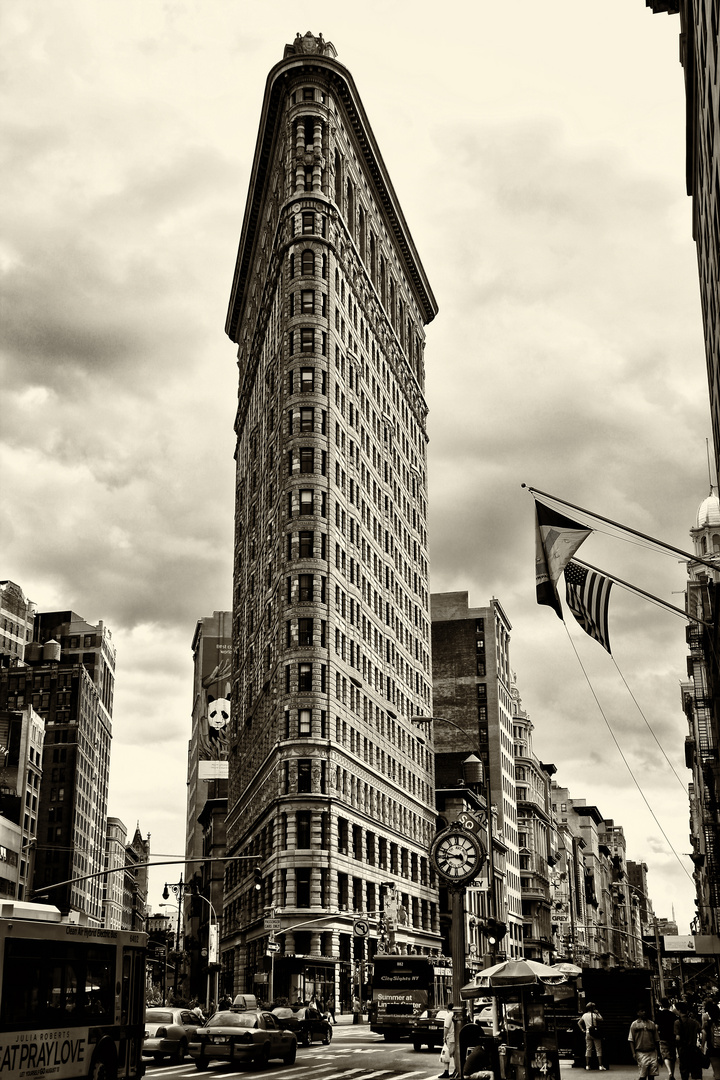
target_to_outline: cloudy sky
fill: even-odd
[[[196,619],[230,605],[236,364],[224,323],[266,75],[298,31],[322,32],[352,71],[439,304],[427,343],[432,591],[467,590],[473,607],[498,597],[513,623],[512,662],[542,759],[556,762],[560,782],[626,828],[629,858],[647,860],[657,912],[687,923],[694,912],[690,882],[628,775],[559,619],[534,604],[533,506],[524,482],[685,548],[698,505],[708,492],[708,403],[695,256],[684,184],[684,100],[677,17],[651,15],[641,0],[459,1],[442,8],[422,0],[258,4],[243,0],[7,0],[2,6],[2,300],[1,577],[17,581],[41,609],[69,608],[111,626],[118,651],[110,812],[147,832],[155,854],[183,851],[186,763],[191,707],[191,642]],[[575,625],[569,628],[598,699],[665,833],[678,853],[689,851],[680,684],[685,672],[684,622],[615,589],[610,628],[617,665]],[[686,570],[680,561],[598,533],[582,548],[585,559],[680,605]],[[671,771],[623,682],[623,676],[679,775]],[[152,902],[174,875],[163,870],[152,875]]]

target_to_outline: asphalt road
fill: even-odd
[[[285,1073],[294,1080],[368,1080],[435,1080],[443,1069],[439,1064],[439,1050],[415,1052],[409,1042],[386,1043],[381,1036],[371,1033],[367,1026],[337,1025],[333,1031],[333,1039],[330,1046],[315,1045],[307,1048],[298,1047],[295,1066],[287,1066],[273,1059],[263,1071],[265,1075],[277,1074],[278,1080]],[[189,1057],[183,1065],[156,1064],[146,1059],[146,1080],[189,1080],[198,1074],[192,1061]],[[256,1071],[252,1069],[235,1070],[224,1064],[213,1063],[203,1075],[204,1080],[210,1080],[215,1072],[224,1078],[246,1077]]]
[[[296,1064],[288,1067],[273,1059],[263,1071],[265,1075],[276,1074],[277,1080],[287,1073],[287,1080],[435,1080],[442,1071],[439,1061],[439,1049],[414,1051],[410,1042],[386,1043],[381,1036],[372,1034],[366,1025],[358,1026],[338,1024],[334,1029],[331,1046],[298,1047]],[[199,1075],[192,1060],[188,1058],[182,1066],[159,1064],[147,1060],[146,1080],[188,1080]],[[214,1073],[223,1080],[249,1076],[257,1071],[251,1068],[236,1070],[220,1063],[213,1063],[203,1075],[203,1080],[212,1080]],[[629,1062],[627,1066],[611,1067],[607,1080],[635,1080],[638,1069]],[[562,1065],[563,1080],[578,1080],[586,1075],[584,1070],[574,1070],[568,1065]],[[658,1080],[666,1080],[664,1068]],[[593,1080],[598,1080],[599,1074],[593,1073]]]

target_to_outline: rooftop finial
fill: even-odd
[[[284,54],[284,58],[294,55],[307,55],[311,54],[324,55],[333,58],[337,56],[337,52],[334,46],[330,42],[326,42],[321,34],[314,36],[311,31],[307,31],[304,36],[298,32],[293,43],[285,46]]]

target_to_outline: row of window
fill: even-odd
[[[298,330],[290,330],[288,335],[289,347],[289,354],[291,358],[297,352],[305,354],[319,352],[322,356],[327,356],[327,333],[313,328],[304,327]]]

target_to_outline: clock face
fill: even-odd
[[[450,882],[461,882],[474,878],[482,865],[485,853],[482,845],[476,836],[463,829],[449,829],[438,837],[432,848],[432,857],[438,872]]]

